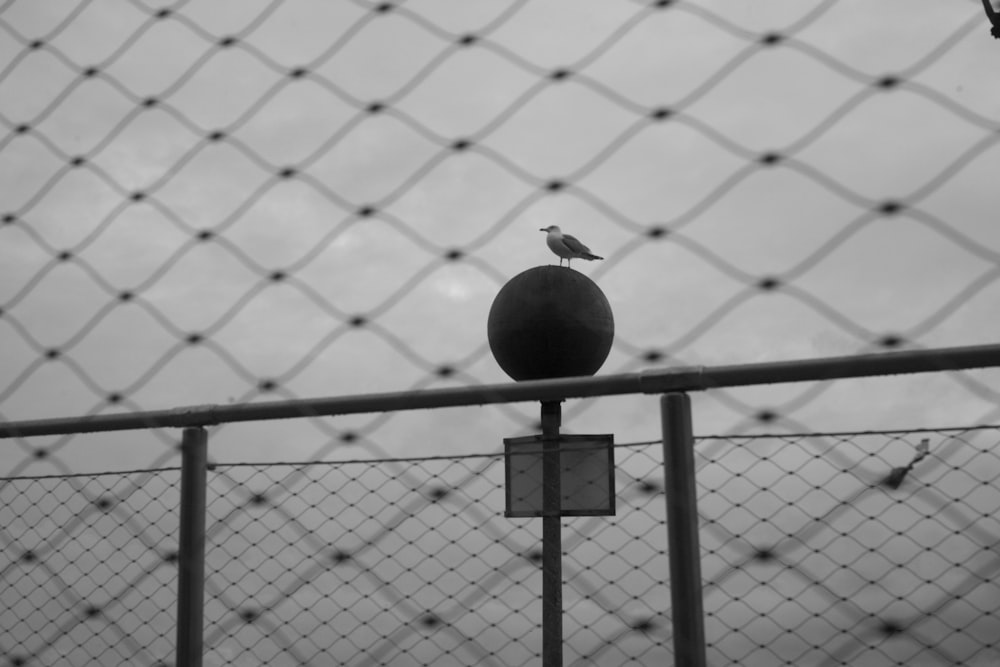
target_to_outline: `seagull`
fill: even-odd
[[[982,0],[986,14],[992,26],[991,33],[994,38],[1000,39],[1000,17],[997,12],[993,7],[991,0]]]
[[[562,233],[559,227],[554,225],[539,230],[547,233],[546,242],[548,246],[560,259],[560,267],[563,258],[567,260],[567,268],[571,259],[601,260],[605,258],[593,254],[590,249],[573,236]]]

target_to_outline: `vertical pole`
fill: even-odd
[[[561,407],[559,401],[542,401],[541,406],[541,419],[543,442],[543,541],[542,562],[543,642],[542,661],[543,667],[563,667],[562,589],[561,494],[561,459],[559,437],[559,430],[561,422]]]
[[[184,428],[181,446],[182,454],[180,501],[180,527],[178,561],[178,592],[176,646],[176,667],[202,667],[203,654],[204,578],[207,448],[207,433],[203,427]]]
[[[666,504],[674,650],[674,663],[686,667],[705,667],[706,663],[699,524],[694,458],[694,444],[690,398],[685,392],[667,393],[661,397],[661,408],[664,454]]]

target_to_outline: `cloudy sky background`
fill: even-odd
[[[0,12],[0,419],[13,420],[504,382],[486,344],[486,313],[503,282],[529,268],[555,262],[537,228],[557,224],[582,238],[606,261],[573,265],[600,284],[615,310],[616,340],[603,374],[688,364],[728,364],[994,342],[1000,289],[1000,231],[995,223],[1000,53],[979,3],[971,0],[740,0],[655,4],[600,0],[350,2],[264,1],[147,3],[102,0],[77,3],[5,2]],[[930,455],[896,493],[881,482],[889,470],[912,460],[916,436],[816,437],[753,441],[706,440],[700,444],[704,562],[713,650],[741,664],[771,664],[776,651],[801,657],[829,638],[824,655],[848,655],[870,643],[877,659],[942,662],[919,643],[992,665],[995,609],[996,437],[985,430],[972,435],[931,434]],[[412,471],[400,463],[336,467],[329,488],[247,471],[245,482],[212,477],[214,573],[232,599],[211,611],[216,662],[257,643],[226,638],[269,626],[242,620],[241,609],[262,605],[270,586],[226,587],[226,576],[262,576],[276,553],[313,573],[313,584],[281,592],[269,621],[314,637],[311,617],[283,613],[292,602],[321,613],[315,593],[412,559],[428,571],[391,579],[396,587],[419,586],[425,610],[440,601],[438,562],[457,548],[474,584],[483,579],[467,546],[491,533],[469,531],[470,522],[500,526],[477,557],[520,558],[537,537],[537,522],[502,519],[497,486],[466,475],[465,462],[434,461]],[[1000,422],[1000,372],[981,372],[706,392],[694,397],[696,432],[725,434],[955,426]],[[343,459],[496,452],[503,438],[536,431],[537,405],[519,405],[234,425],[211,429],[211,456],[220,462]],[[118,575],[123,541],[158,565],[174,533],[166,502],[150,502],[126,521],[78,494],[24,493],[7,483],[4,523],[21,548],[49,549],[47,567],[107,548],[108,584],[97,583],[98,567],[70,583],[95,588],[75,598],[131,623]],[[663,639],[665,563],[656,460],[619,451],[620,506],[634,505],[613,520],[570,520],[571,565],[614,594],[620,566],[644,582],[614,610],[635,621],[633,603],[657,625],[602,645],[613,650]],[[8,475],[101,471],[176,464],[176,432],[160,431],[6,441],[0,467]],[[566,431],[614,433],[619,443],[660,437],[655,396],[566,402]],[[307,556],[374,543],[395,556],[355,549],[346,570],[314,569],[268,527],[309,526],[319,533]],[[444,622],[460,626],[494,614],[509,638],[538,623],[509,612],[529,606],[517,596]],[[115,475],[103,494],[137,505],[171,491]],[[568,585],[569,628],[590,627],[591,598]],[[448,506],[448,521],[427,529],[441,508],[461,497],[463,483],[482,510]],[[876,624],[911,619],[915,627],[887,642]],[[25,587],[43,568],[21,560],[9,569]],[[161,588],[158,621],[169,628],[173,589]],[[437,485],[460,491],[439,502],[425,495]],[[458,473],[412,482],[438,465]],[[537,572],[525,567],[525,591],[537,591]],[[328,518],[367,511],[347,527]],[[78,612],[55,592],[53,609]],[[410,504],[423,511],[393,523]],[[231,557],[243,538],[253,550]],[[412,618],[397,623],[414,638]]]
[[[614,309],[618,334],[604,374],[668,365],[756,362],[876,351],[887,338],[913,348],[992,343],[1000,294],[1000,232],[994,220],[1000,54],[978,2],[679,2],[665,8],[638,2],[412,2],[389,7],[359,2],[126,3],[108,0],[75,4],[7,2],[0,13],[0,123],[0,199],[0,414],[6,420],[504,382],[486,344],[485,320],[495,293],[513,274],[555,261],[537,228],[557,223],[608,259],[574,266],[601,285]],[[1000,373],[987,372],[710,392],[695,399],[698,433],[948,426],[997,421]],[[489,452],[504,438],[534,430],[536,405],[225,426],[212,433],[212,455],[221,460],[282,460]],[[138,467],[174,461],[174,432],[19,440],[4,449],[3,470],[33,473]],[[656,438],[660,426],[654,397],[627,397],[565,404],[566,430],[614,432],[620,441]]]

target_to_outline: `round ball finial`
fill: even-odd
[[[488,317],[488,340],[494,356],[501,367],[514,381],[588,375],[596,373],[607,358],[614,336],[614,323],[610,304],[598,286],[583,274],[571,269],[552,266],[543,266],[527,270],[508,281],[495,298]]]

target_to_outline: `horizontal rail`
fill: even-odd
[[[962,370],[1000,366],[1000,344],[785,361],[710,367],[681,367],[595,377],[585,376],[463,387],[241,404],[192,406],[167,410],[20,421],[0,422],[0,438],[7,438],[171,427],[180,428],[215,425],[225,423],[465,406],[629,394],[658,394],[676,391],[697,391],[717,388],[839,379],[885,375]]]

